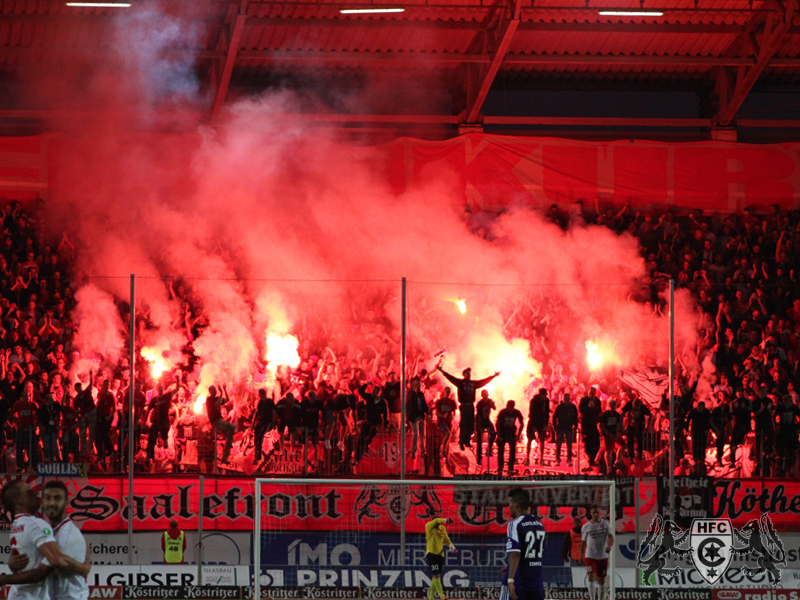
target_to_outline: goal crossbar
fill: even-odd
[[[616,520],[616,482],[610,479],[604,480],[583,479],[577,480],[480,480],[428,479],[352,479],[330,478],[255,478],[255,498],[258,499],[254,508],[253,564],[253,598],[261,598],[261,544],[260,535],[262,524],[262,485],[279,486],[348,486],[368,485],[407,488],[411,488],[420,486],[457,488],[461,486],[473,488],[506,488],[510,490],[517,487],[528,488],[544,487],[553,488],[563,488],[593,486],[608,488],[608,511],[612,532],[616,536],[614,524]],[[614,560],[616,551],[612,550],[609,554],[609,600],[613,600],[615,596]]]

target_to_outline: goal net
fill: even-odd
[[[260,598],[426,598],[431,578],[426,559],[425,523],[436,517],[452,518],[446,529],[458,552],[446,552],[441,578],[446,598],[497,598],[507,560],[505,542],[508,520],[508,493],[517,486],[529,491],[533,513],[540,518],[547,532],[542,554],[545,587],[581,587],[584,581],[573,582],[573,570],[563,556],[564,542],[578,515],[585,524],[592,504],[600,505],[601,517],[614,523],[615,493],[614,481],[596,480],[574,481],[403,480],[256,479],[256,497],[261,499],[254,516],[254,597]],[[613,577],[608,577],[609,598],[614,598]]]

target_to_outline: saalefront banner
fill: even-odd
[[[400,487],[378,487],[367,482],[342,482],[338,486],[307,485],[300,479],[291,486],[265,486],[262,490],[262,517],[264,525],[285,531],[320,531],[341,530],[398,533],[402,519],[408,532],[422,532],[426,521],[434,515],[451,515],[456,521],[453,526],[461,533],[475,535],[503,535],[507,520],[507,490],[516,485],[526,486],[526,480],[498,481],[498,488],[480,490],[453,482],[453,486],[432,488],[422,480],[401,500]],[[68,484],[72,517],[85,531],[126,532],[129,515],[133,514],[135,531],[163,530],[174,517],[184,529],[197,529],[200,512],[200,483],[198,476],[145,476],[134,479],[133,510],[128,507],[128,481],[126,476],[59,477]],[[688,515],[730,519],[737,527],[768,513],[779,532],[800,530],[800,481],[760,479],[703,479],[702,485],[682,483],[678,502]],[[202,512],[204,530],[251,531],[254,524],[254,480],[249,478],[205,477]],[[571,526],[572,508],[585,509],[597,500],[600,486],[548,487],[545,480],[531,490],[538,512],[549,532],[566,532]],[[644,532],[659,507],[659,480],[651,477],[639,481],[637,502],[635,480],[628,478],[617,480],[617,532],[634,532],[636,525],[635,504],[639,507],[639,528]],[[30,475],[33,487],[41,486],[47,477]],[[662,494],[661,509],[666,510],[668,503]],[[7,515],[2,515],[3,523],[8,526]]]
[[[497,481],[498,488],[480,489],[454,481],[452,486],[432,487],[422,480],[402,497],[400,486],[378,486],[365,481],[342,481],[340,485],[309,485],[298,479],[292,486],[267,485],[262,488],[262,528],[286,531],[325,531],[338,530],[391,533],[400,531],[402,521],[409,533],[423,533],[425,522],[438,515],[452,516],[456,521],[452,527],[461,534],[504,536],[506,530],[508,491],[515,485],[526,486],[526,481]],[[128,479],[124,476],[81,477],[58,477],[66,482],[70,491],[71,518],[86,531],[127,531],[127,522],[132,514],[136,531],[165,529],[174,517],[185,530],[197,529],[201,510],[204,530],[251,531],[254,526],[254,480],[250,478],[205,477],[200,509],[200,482],[197,476],[139,476],[134,480],[133,505],[129,507]],[[594,502],[602,501],[603,486],[547,486],[531,487],[532,498],[549,532],[567,531],[572,525],[571,512],[575,507],[584,510]],[[634,523],[635,486],[632,477],[619,481],[617,493],[618,526],[633,531]],[[657,507],[656,479],[644,478],[638,486],[640,514],[644,523]],[[48,478],[30,475],[30,481],[35,490]]]

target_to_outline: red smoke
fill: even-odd
[[[428,174],[426,185],[399,195],[392,192],[383,175],[384,149],[343,143],[331,135],[325,137],[290,116],[299,99],[285,91],[235,103],[215,125],[198,124],[198,115],[209,107],[209,96],[195,80],[195,63],[165,50],[178,44],[189,48],[199,34],[177,18],[154,11],[134,11],[120,18],[108,51],[80,61],[80,85],[64,90],[70,107],[89,107],[89,113],[59,124],[63,134],[49,205],[50,225],[56,232],[65,226],[78,249],[78,270],[92,281],[78,291],[78,342],[85,356],[98,352],[111,362],[124,355],[123,323],[98,307],[129,299],[129,274],[137,274],[137,311],[147,311],[150,326],[138,346],[168,342],[168,353],[184,342],[182,303],[170,297],[161,278],[179,278],[208,319],[208,329],[192,344],[204,367],[197,393],[204,393],[216,378],[244,378],[264,352],[265,331],[281,334],[312,330],[318,318],[346,341],[357,343],[352,325],[354,313],[361,318],[371,309],[383,310],[392,325],[387,334],[399,341],[401,277],[408,277],[411,359],[419,349],[427,360],[443,346],[450,350],[446,368],[453,373],[472,365],[475,378],[503,370],[495,385],[497,395],[521,399],[523,385],[542,367],[530,359],[528,342],[503,327],[516,306],[532,318],[531,300],[551,297],[576,317],[568,323],[574,347],[551,349],[585,362],[587,340],[614,351],[603,352],[608,366],[628,366],[644,360],[667,362],[668,321],[632,298],[646,273],[634,238],[597,227],[578,228],[565,232],[524,207],[504,214],[493,224],[493,242],[471,234],[462,219],[463,191],[454,190],[447,173]],[[694,342],[694,327],[688,318],[679,320],[680,345]],[[688,296],[680,296],[679,315],[691,315]],[[467,309],[463,315],[454,302],[464,299]],[[35,90],[46,89],[46,81],[38,81]]]

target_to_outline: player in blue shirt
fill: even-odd
[[[542,559],[546,532],[543,525],[536,516],[529,514],[530,502],[528,492],[520,488],[516,488],[509,493],[509,513],[512,519],[508,525],[506,547],[509,561],[507,585],[509,595],[512,600],[544,600],[544,586],[542,568]]]

